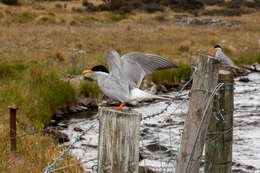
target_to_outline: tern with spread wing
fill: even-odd
[[[223,67],[231,67],[235,69],[240,69],[240,67],[239,67],[233,63],[231,59],[222,52],[222,50],[221,46],[217,45],[213,48],[211,48],[211,50],[215,50],[216,51],[215,58],[216,58],[220,61],[220,65],[221,69]]]
[[[117,51],[110,49],[106,51],[105,56],[107,63],[109,67],[109,72],[105,67],[101,65],[96,66],[89,70],[82,71],[84,75],[90,74],[96,77],[100,89],[104,94],[110,98],[117,100],[121,102],[120,106],[112,108],[117,109],[121,109],[125,103],[135,100],[150,99],[150,98],[159,99],[165,99],[164,97],[155,95],[152,94],[139,89],[142,81],[145,75],[156,71],[168,69],[178,67],[173,62],[165,58],[156,55],[144,53],[134,52],[128,53],[120,57]]]

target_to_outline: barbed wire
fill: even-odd
[[[94,121],[90,127],[80,133],[80,135],[79,135],[75,138],[74,142],[71,143],[58,157],[54,159],[54,160],[50,165],[49,163],[45,169],[44,167],[44,173],[47,173],[51,171],[54,165],[55,166],[61,159],[62,161],[63,157],[67,155],[69,151],[73,148],[74,144],[75,144],[80,141],[81,138],[90,130],[96,126],[97,122],[95,121]],[[98,120],[97,117],[95,120]]]
[[[162,114],[166,112],[170,106],[174,103],[174,101],[182,96],[184,96],[188,94],[181,95],[181,94],[188,84],[192,81],[197,70],[197,68],[194,68],[194,69],[190,78],[182,87],[178,92],[175,97],[172,98],[171,101],[165,102],[166,105],[165,108],[158,112],[144,117],[143,119],[142,117],[142,121],[145,120],[153,118]]]
[[[43,129],[42,129],[28,132],[21,135],[16,136],[14,137],[10,137],[10,139],[17,139],[27,136],[33,135],[38,133],[45,132],[49,130],[57,129],[61,129],[63,127],[48,127]]]

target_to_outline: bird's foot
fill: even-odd
[[[120,105],[120,106],[115,107],[111,107],[114,109],[121,110],[122,108],[125,104],[125,102],[122,102]]]
[[[224,70],[225,69],[222,65],[221,67],[220,65],[219,70]]]

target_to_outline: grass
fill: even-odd
[[[182,80],[188,80],[190,78],[191,74],[191,65],[189,64],[183,63],[178,64],[179,68],[176,68],[162,71],[154,73],[151,74],[151,77],[154,82],[158,84],[161,83],[176,83],[181,81]]]
[[[68,83],[60,79],[54,69],[47,69],[47,66],[43,64],[35,64],[35,65],[24,63],[2,63],[0,67],[0,84],[0,132],[1,136],[0,149],[0,170],[9,173],[41,172],[44,167],[56,157],[59,155],[59,151],[65,149],[58,147],[57,142],[47,134],[44,135],[38,134],[32,136],[28,136],[18,140],[18,147],[17,152],[10,152],[9,131],[9,115],[7,107],[10,105],[15,105],[19,107],[17,118],[17,131],[18,135],[37,129],[42,128],[48,124],[55,110],[59,109],[74,102],[74,90]],[[59,165],[67,165],[76,161],[73,157],[66,157]],[[82,172],[81,167],[77,166],[66,170],[63,172]]]
[[[260,25],[260,11],[244,15],[229,17],[217,17],[223,20],[233,20],[242,22],[242,26],[234,27],[216,27],[183,25],[174,23],[176,13],[170,10],[148,14],[134,11],[127,15],[115,14],[111,12],[92,12],[82,11],[81,13],[71,12],[72,7],[78,8],[83,6],[81,1],[66,2],[66,8],[54,8],[56,2],[38,2],[32,1],[22,1],[19,7],[8,6],[0,4],[0,25],[1,31],[0,44],[0,141],[0,171],[10,173],[42,172],[43,168],[63,149],[58,147],[56,141],[47,134],[30,136],[18,141],[18,152],[10,152],[8,123],[9,121],[8,106],[16,104],[19,108],[17,126],[19,135],[29,131],[42,128],[48,124],[54,111],[64,106],[73,104],[76,95],[70,83],[60,80],[69,73],[74,74],[80,74],[83,69],[87,69],[99,64],[105,64],[104,51],[112,47],[122,54],[134,51],[146,52],[160,55],[168,58],[180,66],[179,68],[151,74],[151,78],[157,83],[163,83],[177,82],[188,79],[191,73],[190,64],[196,63],[199,53],[210,54],[209,48],[217,44],[223,44],[224,50],[238,64],[249,64],[260,61],[259,51]],[[86,82],[80,84],[79,93],[96,97],[99,91],[96,83]],[[86,52],[79,59],[77,66],[72,70],[71,59],[75,54],[75,48],[79,52]],[[70,164],[76,162],[74,158],[67,157],[58,166]],[[84,172],[77,166],[63,171],[64,172]]]
[[[100,92],[99,88],[96,82],[88,81],[86,81],[80,84],[80,94],[81,94],[87,97],[94,97],[96,98]]]
[[[234,62],[235,63],[239,65],[252,64],[256,62],[260,64],[260,53],[259,53],[252,51],[247,51],[243,52],[239,54],[232,57],[232,59]]]

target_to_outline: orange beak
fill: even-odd
[[[210,50],[216,50],[214,48],[210,48]]]
[[[89,69],[90,70],[85,70],[81,73],[84,74],[89,73],[93,73],[95,71],[93,71]]]

